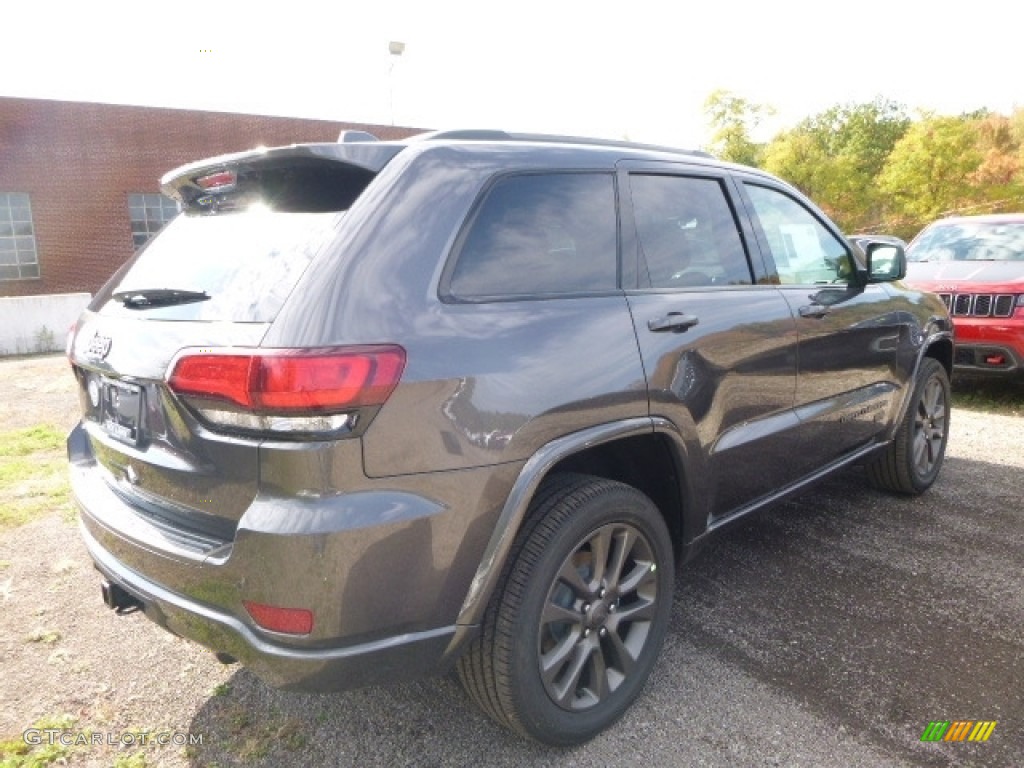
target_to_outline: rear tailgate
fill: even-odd
[[[177,198],[185,210],[110,279],[78,322],[68,350],[79,385],[84,420],[68,443],[82,495],[91,483],[96,499],[113,492],[144,524],[137,529],[160,533],[143,544],[175,552],[183,541],[186,549],[212,551],[233,539],[237,523],[258,493],[259,436],[212,424],[167,385],[176,360],[187,354],[254,352],[303,274],[325,256],[349,208],[401,145],[369,144],[298,146],[223,157],[187,166],[164,177],[164,190]],[[131,539],[122,510],[118,532]],[[102,519],[102,509],[89,510]]]
[[[142,517],[160,528],[195,537],[197,547],[208,539],[210,549],[233,539],[235,525],[257,493],[257,442],[207,431],[167,389],[164,378],[172,357],[182,348],[230,345],[256,346],[265,331],[266,324],[233,324],[159,321],[119,317],[87,312],[80,321],[71,356],[82,403],[84,444],[72,448],[72,461],[85,466],[92,482],[102,482]]]

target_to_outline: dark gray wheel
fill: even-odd
[[[669,619],[674,576],[672,546],[663,518],[650,500],[636,489],[619,483],[580,475],[559,475],[545,482],[539,491],[504,572],[502,585],[486,614],[481,635],[460,663],[459,674],[471,696],[498,722],[546,744],[566,746],[585,742],[619,718],[639,695],[658,654]]]
[[[874,486],[887,490],[910,494],[920,494],[929,488],[937,478],[943,462],[948,436],[950,409],[950,383],[945,369],[938,361],[926,357],[921,363],[910,406],[896,433],[894,440],[886,452],[867,465],[868,478]]]

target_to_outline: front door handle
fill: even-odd
[[[699,323],[699,318],[694,315],[685,314],[680,312],[670,312],[665,316],[649,320],[647,324],[650,331],[655,332],[671,331],[676,332],[681,332],[685,331]]]
[[[813,303],[809,305],[801,306],[798,311],[801,317],[810,318],[822,318],[829,314],[830,310],[828,306],[817,303]]]

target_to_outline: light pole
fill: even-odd
[[[388,46],[391,57],[391,63],[389,69],[389,104],[390,108],[391,124],[395,124],[394,118],[393,95],[393,70],[398,58],[402,55],[405,49],[405,43],[398,41],[390,41]]]

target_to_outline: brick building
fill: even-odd
[[[0,296],[26,296],[72,292],[94,293],[143,241],[176,212],[174,204],[159,194],[159,177],[176,166],[209,156],[264,146],[335,140],[342,129],[367,130],[382,139],[406,137],[418,131],[407,128],[292,118],[0,97]]]

